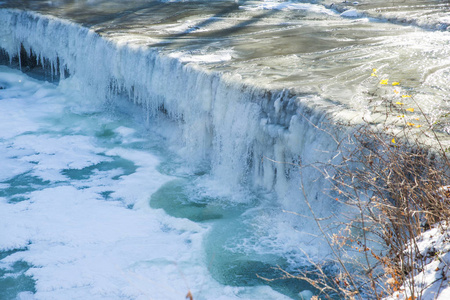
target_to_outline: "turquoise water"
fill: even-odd
[[[12,299],[21,292],[27,291],[31,292],[35,292],[35,283],[32,277],[28,276],[24,274],[30,267],[26,262],[21,261],[17,261],[8,268],[0,269],[0,299]],[[13,250],[0,252],[0,260],[18,251],[25,251],[25,249],[19,249],[17,250]]]
[[[183,178],[174,180],[167,183],[151,196],[150,204],[151,208],[161,208],[170,215],[179,218],[187,218],[196,222],[207,222],[214,224],[204,243],[209,270],[214,278],[221,284],[235,286],[248,286],[269,285],[275,290],[297,299],[299,291],[314,289],[310,284],[294,278],[285,278],[284,274],[280,269],[289,270],[290,266],[287,259],[278,255],[269,253],[260,254],[256,249],[260,247],[257,241],[258,229],[252,222],[260,215],[267,214],[267,210],[260,206],[260,198],[256,197],[245,204],[231,205],[218,199],[205,196],[196,195],[194,178],[187,179]],[[299,270],[290,270],[295,275]]]

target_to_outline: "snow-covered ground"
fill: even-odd
[[[450,255],[450,229],[448,225],[436,225],[415,239],[415,245],[418,245],[415,254],[419,272],[403,284],[403,288],[392,295],[384,299],[386,300],[407,300],[411,299],[432,300],[438,299],[443,300],[450,299],[450,283],[449,279]],[[414,299],[412,293],[412,287],[414,287]]]

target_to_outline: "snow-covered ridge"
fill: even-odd
[[[70,22],[29,12],[5,9],[0,11],[0,45],[11,56],[16,56],[21,46],[37,55],[38,59],[46,58],[61,70],[66,69],[83,82],[85,95],[95,101],[107,101],[113,93],[123,93],[144,109],[150,118],[164,114],[179,124],[180,136],[176,142],[187,161],[193,165],[207,162],[211,167],[212,174],[227,183],[225,189],[237,189],[242,183],[276,192],[287,209],[298,209],[299,195],[296,166],[272,162],[307,163],[328,159],[329,153],[319,152],[315,150],[329,148],[333,143],[328,135],[320,133],[310,122],[317,124],[325,120],[325,113],[313,108],[323,100],[314,95],[295,96],[286,91],[268,91],[242,84],[238,75],[228,75],[205,70],[194,64],[184,64],[176,58],[163,55],[147,47],[118,42],[103,38],[91,30]],[[312,198],[321,199],[321,182],[314,182],[309,185]],[[327,205],[318,204],[320,208],[329,211]],[[309,174],[311,179],[316,176]]]

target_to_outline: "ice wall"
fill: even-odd
[[[212,176],[223,183],[225,189],[233,191],[243,186],[270,191],[275,191],[283,208],[303,213],[304,204],[301,198],[298,164],[306,165],[319,161],[326,161],[332,157],[335,144],[331,136],[314,127],[326,121],[325,113],[314,107],[323,100],[317,95],[293,95],[287,90],[265,90],[241,83],[238,75],[232,75],[206,70],[194,64],[184,64],[176,58],[166,56],[151,48],[104,38],[92,31],[79,25],[60,19],[17,10],[3,9],[0,13],[0,46],[12,57],[18,55],[21,45],[29,52],[33,52],[43,64],[48,60],[52,68],[64,75],[64,69],[81,82],[80,90],[94,101],[110,101],[112,95],[119,93],[126,95],[145,110],[149,118],[163,116],[175,121],[180,131],[177,142],[180,152],[191,166],[205,164],[209,165]],[[316,180],[320,175],[312,168],[305,168],[303,172],[309,198],[314,202],[318,213],[328,214],[333,208],[324,195],[324,180]]]

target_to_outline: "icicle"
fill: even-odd
[[[51,78],[53,82],[54,77],[53,68],[54,70],[53,66],[53,62],[54,61],[50,60],[50,66]]]
[[[60,76],[60,80],[64,80],[65,78],[65,67],[63,63],[60,62],[62,61],[58,59],[59,70]]]
[[[18,55],[19,65],[19,69],[22,70],[21,54],[21,44],[18,48]]]
[[[39,53],[39,56],[42,68],[45,69],[45,61],[43,56]]]

